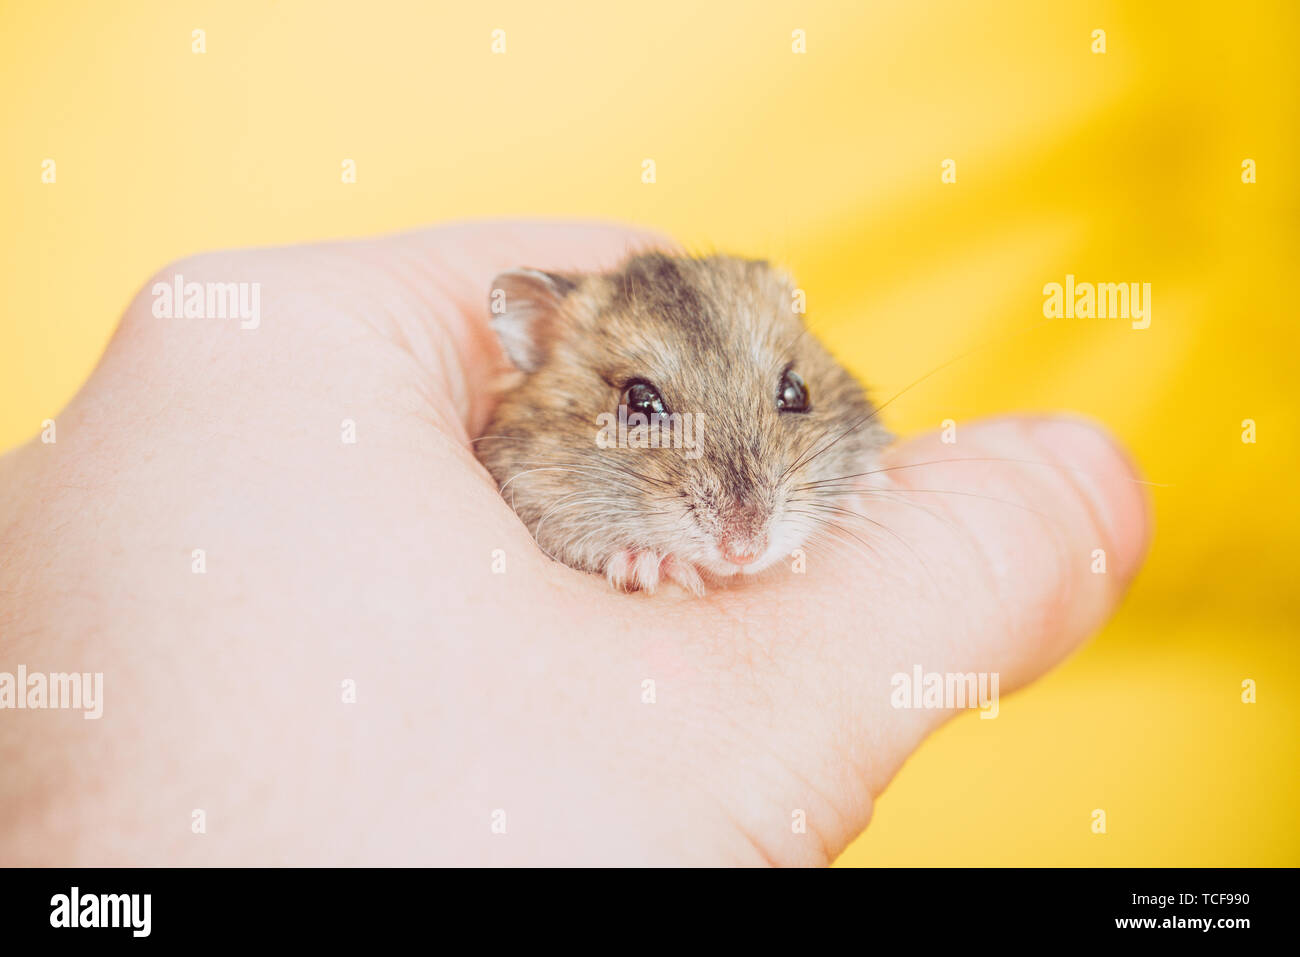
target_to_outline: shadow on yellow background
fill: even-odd
[[[165,262],[198,250],[367,234],[456,219],[511,216],[592,217],[650,224],[694,246],[771,257],[789,266],[807,291],[814,327],[882,399],[954,356],[988,343],[891,403],[887,423],[904,434],[997,411],[1074,409],[1106,421],[1129,446],[1152,482],[1158,532],[1149,562],[1121,613],[1093,644],[1040,684],[1004,702],[995,722],[968,714],[948,725],[913,758],[879,803],[873,826],[840,860],[848,864],[1300,865],[1300,737],[1297,465],[1297,265],[1300,261],[1298,5],[1291,3],[1049,3],[954,4],[772,3],[545,4],[272,0],[50,4],[9,0],[0,10],[0,205],[4,310],[0,325],[0,449],[30,438],[88,376],[129,297]],[[1136,331],[1125,320],[1065,319],[1043,324],[1043,285],[1080,281],[1151,283],[1151,327]],[[1243,680],[1257,682],[1258,703],[1241,703]],[[1106,810],[1107,834],[1092,833],[1093,809]],[[792,52],[792,31],[805,30],[806,54]],[[656,183],[642,183],[643,160],[655,161]],[[490,51],[496,28],[505,30],[505,54]],[[1257,442],[1242,442],[1245,419],[1255,420]],[[350,158],[358,181],[340,181]],[[1258,181],[1242,182],[1247,158]]]

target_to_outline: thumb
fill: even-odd
[[[806,574],[771,578],[763,588],[734,589],[715,599],[726,623],[707,621],[709,634],[730,633],[743,653],[744,680],[763,682],[762,711],[745,719],[745,724],[784,730],[769,742],[779,765],[792,771],[778,806],[806,807],[831,859],[866,826],[874,799],[924,738],[960,707],[979,707],[982,702],[931,701],[915,686],[915,673],[968,682],[972,673],[998,696],[1034,679],[1070,653],[1110,617],[1142,562],[1150,535],[1145,491],[1126,455],[1102,429],[1079,419],[1015,417],[959,426],[954,443],[932,433],[892,448],[872,475],[859,507],[865,523],[842,522],[868,545],[845,562],[830,561],[836,550],[809,545]],[[743,811],[751,806],[737,801],[746,833],[772,835],[771,815]],[[758,793],[764,781],[740,776],[741,793]],[[776,856],[791,848],[784,834],[769,850]],[[913,692],[900,701],[899,678],[912,683]]]
[[[999,693],[1009,692],[1041,675],[1092,635],[1114,611],[1144,559],[1150,532],[1146,491],[1124,451],[1099,427],[1074,417],[1014,417],[961,425],[953,443],[934,433],[902,443],[887,454],[876,477],[885,491],[869,494],[866,514],[910,547],[881,552],[897,558],[864,584],[859,570],[819,602],[837,622],[846,643],[831,666],[852,683],[843,693],[856,713],[871,722],[872,753],[864,765],[868,795],[875,796],[926,735],[955,712],[949,707],[897,706],[891,681],[896,674],[997,675]],[[877,534],[882,544],[895,542],[889,535]]]
[[[951,610],[969,618],[967,652],[1001,671],[1004,689],[1032,679],[1070,652],[1109,618],[1145,557],[1150,530],[1146,490],[1127,454],[1102,428],[1075,417],[1022,417],[991,420],[961,427],[952,442],[932,433],[896,448],[883,463],[894,500],[920,506],[949,520],[919,534],[924,556],[947,574],[954,601]]]

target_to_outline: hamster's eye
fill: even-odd
[[[807,387],[803,380],[793,369],[785,371],[780,384],[777,397],[777,407],[780,412],[807,412],[810,408],[810,399]]]
[[[622,404],[626,406],[629,414],[640,413],[648,418],[654,415],[666,415],[667,411],[661,396],[654,386],[644,381],[634,381],[625,387],[622,398]]]

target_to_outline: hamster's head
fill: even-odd
[[[494,328],[506,354],[523,375],[504,395],[486,434],[477,442],[478,454],[544,550],[576,568],[604,572],[615,554],[648,555],[688,565],[717,578],[760,571],[799,549],[816,530],[836,523],[836,481],[868,471],[888,438],[861,386],[804,328],[799,292],[785,275],[764,262],[719,256],[695,258],[652,253],[634,256],[616,271],[569,276],[523,269],[497,276],[490,299]]]

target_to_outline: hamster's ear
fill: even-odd
[[[504,351],[513,364],[524,372],[534,372],[545,362],[551,341],[560,333],[561,303],[577,286],[576,279],[560,274],[522,268],[500,274],[493,281],[489,299],[492,326]]]

